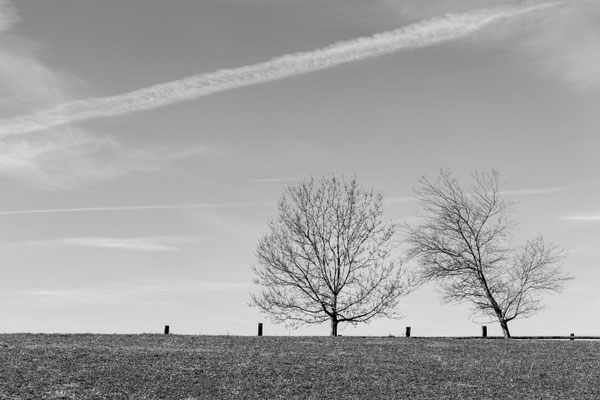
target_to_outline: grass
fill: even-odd
[[[207,399],[451,399],[489,398],[498,399],[600,399],[600,343],[588,341],[565,341],[454,339],[425,338],[291,337],[259,337],[151,335],[56,335],[0,334],[0,399],[169,399],[178,400]]]

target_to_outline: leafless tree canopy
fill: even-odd
[[[508,323],[516,318],[529,316],[543,308],[539,297],[545,293],[558,293],[570,277],[563,273],[561,266],[565,253],[556,246],[545,243],[541,236],[527,242],[521,246],[511,245],[514,223],[507,217],[513,204],[500,198],[499,176],[496,171],[474,174],[472,183],[464,190],[449,171],[442,171],[435,183],[422,178],[420,188],[415,193],[422,206],[422,223],[417,226],[406,226],[409,255],[416,258],[420,266],[420,276],[424,281],[433,280],[439,283],[447,302],[471,302],[474,306],[474,311],[499,321],[506,339],[510,337]]]
[[[320,182],[312,179],[288,186],[278,205],[278,216],[269,222],[269,232],[258,243],[256,252],[259,266],[254,266],[255,282],[263,288],[259,293],[252,295],[251,304],[270,315],[273,322],[284,322],[291,326],[307,323],[331,322],[331,336],[337,335],[338,323],[354,324],[368,321],[377,316],[396,317],[396,307],[400,297],[409,291],[400,263],[392,257],[392,241],[396,229],[395,225],[382,221],[383,194],[361,188],[355,178],[348,180],[334,175],[321,178]]]

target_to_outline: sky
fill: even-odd
[[[266,335],[328,335],[328,324],[289,330],[249,306],[255,250],[286,186],[304,178],[332,173],[357,176],[362,185],[384,192],[386,219],[411,222],[420,205],[411,197],[420,177],[434,178],[443,167],[465,181],[473,171],[499,170],[505,198],[518,203],[512,216],[517,223],[516,243],[540,235],[569,252],[563,268],[575,277],[560,295],[543,298],[547,308],[531,318],[511,322],[512,335],[600,335],[598,282],[600,278],[600,134],[600,3],[595,0],[522,1],[512,0],[171,0],[0,1],[0,332],[127,333],[160,332],[169,324],[173,333],[255,335],[257,322],[264,322]],[[501,334],[499,326],[473,317],[468,305],[444,305],[432,283],[401,299],[399,309],[405,318],[341,328],[341,335],[402,335],[407,325],[415,336],[478,335],[487,323],[490,335]]]

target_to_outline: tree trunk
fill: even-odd
[[[500,323],[503,333],[505,339],[510,339],[511,337],[510,332],[508,327],[508,323],[506,320],[502,319],[500,319]]]
[[[336,316],[332,316],[331,319],[331,332],[330,336],[336,336],[338,335],[337,331],[338,327],[338,321]]]

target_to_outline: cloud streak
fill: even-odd
[[[209,208],[232,208],[255,207],[261,207],[274,206],[276,203],[262,202],[248,202],[244,203],[232,202],[226,203],[210,203],[188,204],[160,205],[119,206],[95,207],[67,208],[40,209],[20,210],[10,210],[0,211],[0,215],[17,215],[40,214],[68,213],[93,212],[135,211],[171,209],[186,209]]]
[[[99,207],[59,208],[18,210],[0,210],[0,216],[7,215],[53,214],[58,213],[104,212],[127,211],[159,210],[180,209],[195,209],[234,208],[261,207],[272,207],[277,204],[273,202],[224,202],[222,203],[207,203],[185,204],[159,205],[110,206]],[[548,188],[524,189],[519,190],[503,191],[498,194],[503,195],[546,195],[564,191],[567,188],[561,187],[552,187]],[[392,197],[385,199],[385,204],[392,204],[413,202],[418,200],[413,196],[407,196],[403,197]],[[596,219],[600,220],[600,216],[585,216],[581,217],[563,217],[563,219],[580,219],[585,220]],[[265,182],[273,180],[261,180]]]
[[[139,172],[152,172],[197,155],[205,154],[208,150],[204,147],[184,148],[148,147],[142,148],[124,144],[109,136],[96,136],[76,128],[67,127],[58,131],[53,130],[42,136],[12,137],[0,140],[0,176],[22,183],[27,183],[41,189],[54,190],[63,190],[98,182],[113,180],[130,173]]]
[[[593,243],[586,245],[573,249],[569,250],[568,253],[573,253],[588,249],[593,247],[600,246],[600,242],[595,242],[597,243]]]
[[[255,179],[251,181],[254,183],[263,183],[282,182],[287,182],[301,180],[301,178],[268,178],[266,179]]]
[[[567,187],[549,187],[547,188],[519,189],[515,190],[507,190],[498,192],[499,195],[508,196],[527,196],[544,195],[548,195],[563,192],[567,190]],[[394,204],[412,202],[417,201],[417,198],[413,196],[405,196],[403,197],[392,197],[385,200],[386,204]],[[472,196],[472,194],[467,194],[468,196]]]
[[[413,196],[407,196],[401,197],[403,196],[399,197],[393,197],[385,199],[384,198],[384,202],[387,204],[397,204],[402,203],[413,202],[417,201],[417,198]]]
[[[600,222],[600,213],[593,213],[589,214],[584,214],[572,215],[560,217],[560,219],[565,220],[573,221],[594,222]]]
[[[340,65],[405,50],[426,47],[467,37],[495,23],[552,7],[559,3],[546,3],[541,5],[525,6],[509,6],[458,14],[451,14],[410,25],[399,29],[335,44],[321,49],[282,56],[265,62],[233,69],[226,69],[211,73],[197,75],[179,80],[157,85],[116,96],[82,100],[66,103],[41,112],[8,119],[0,120],[0,135],[11,135],[44,130],[53,127],[101,117],[121,116],[140,111],[147,110],[246,86],[259,84],[330,68]]]
[[[18,13],[9,0],[0,0],[0,31],[5,31],[11,28],[15,23],[19,21]]]
[[[520,34],[515,49],[538,61],[550,77],[558,76],[571,85],[581,90],[586,90],[600,85],[600,29],[600,3],[596,0],[578,0],[565,2],[558,12],[545,15],[534,25],[524,25],[520,29],[525,35]]]
[[[156,237],[120,238],[100,237],[63,238],[50,240],[36,241],[28,241],[12,244],[12,246],[41,247],[76,247],[91,248],[110,249],[134,251],[171,252],[179,251],[178,245],[197,241],[201,239],[197,237],[180,237],[158,236]]]
[[[50,288],[29,290],[13,293],[16,295],[36,297],[46,300],[79,301],[118,303],[143,302],[145,304],[156,300],[156,295],[169,296],[175,294],[180,295],[184,293],[213,292],[218,293],[247,291],[252,284],[246,282],[224,281],[199,281],[189,280],[187,281],[153,282],[102,282],[93,287],[74,287]]]
[[[509,196],[532,195],[546,195],[558,193],[566,191],[569,188],[565,187],[550,187],[548,188],[521,189],[515,190],[507,190],[498,192],[501,195]]]
[[[17,10],[8,0],[0,0],[0,55],[0,115],[7,117],[16,113],[22,113],[26,110],[37,110],[58,105],[68,100],[65,91],[65,84],[74,82],[73,78],[54,71],[42,62],[37,55],[40,47],[38,43],[16,35],[9,35],[1,34],[5,31],[9,31],[11,27],[19,21]]]
[[[38,189],[51,190],[61,190],[101,181],[111,180],[133,172],[154,171],[165,165],[164,159],[171,160],[171,154],[164,154],[167,150],[155,153],[150,149],[140,149],[124,145],[107,136],[96,136],[72,126],[61,130],[54,129],[41,136],[15,136],[0,139],[0,178],[6,178],[18,184],[32,185]],[[9,35],[1,34],[19,21],[17,9],[7,0],[0,0],[0,115],[6,117],[62,104],[70,99],[67,88],[76,82],[80,84],[80,80],[54,70],[41,61],[38,56],[40,44],[14,34]]]

